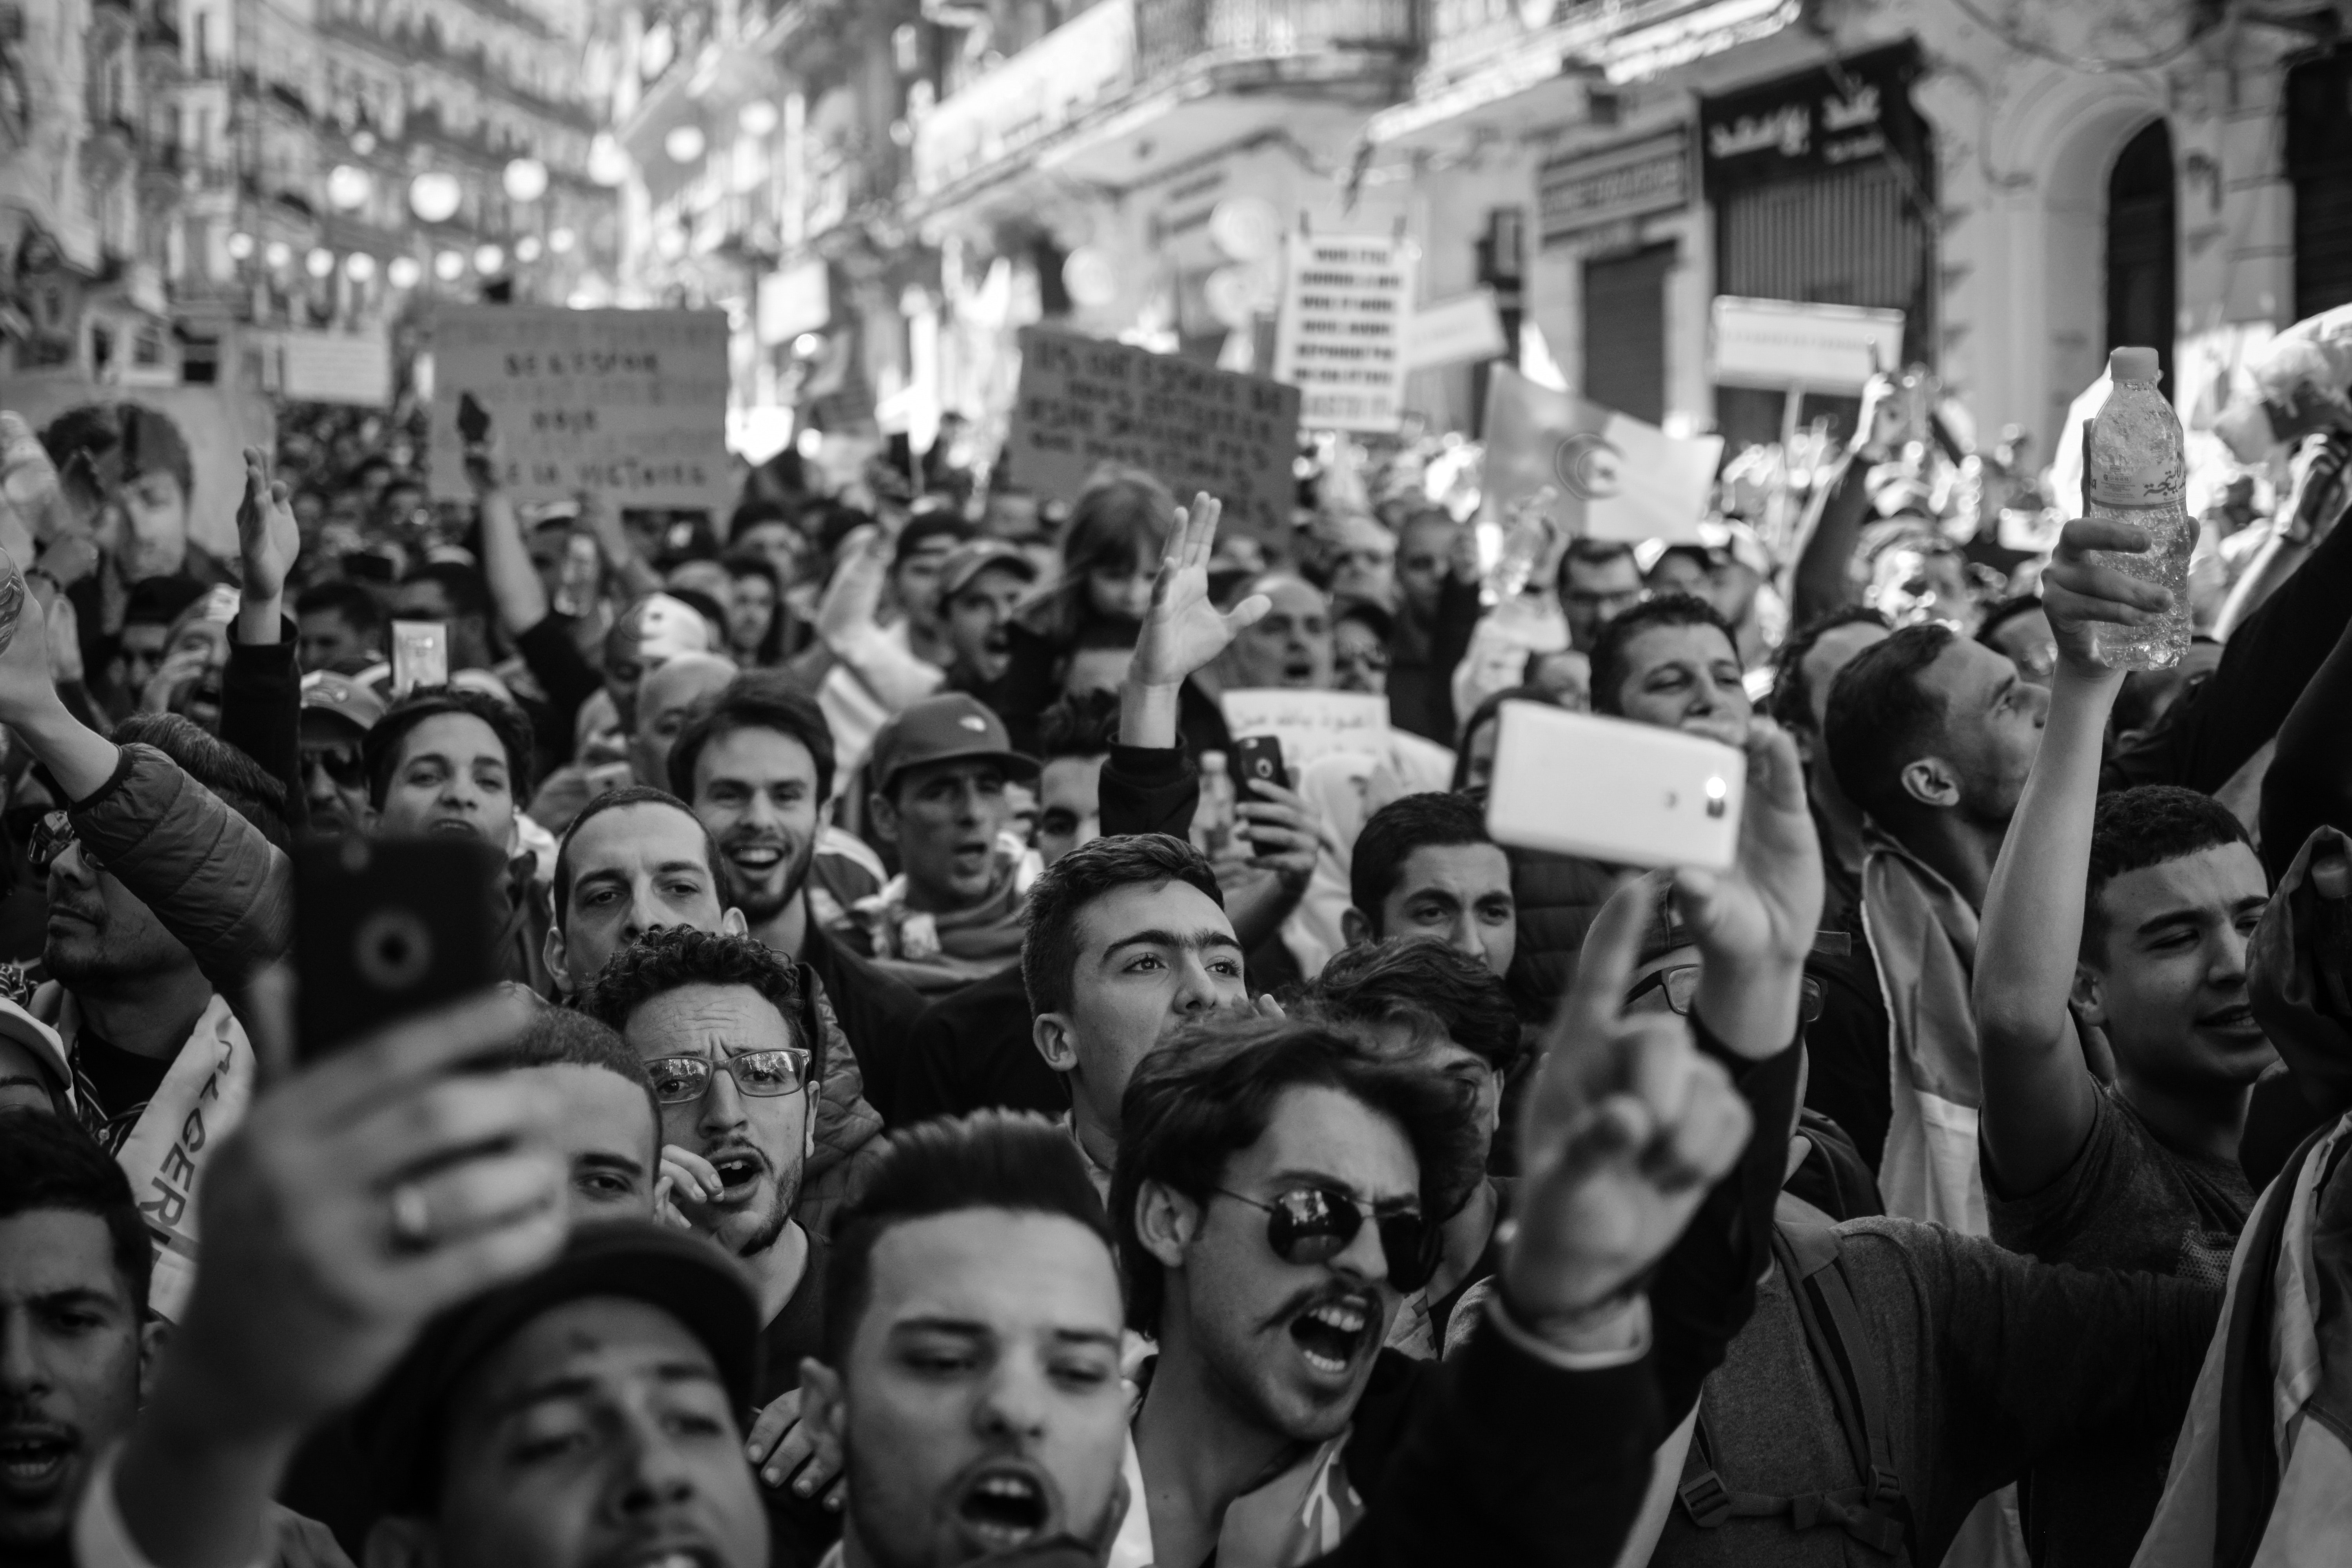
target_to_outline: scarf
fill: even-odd
[[[1942,1224],[1964,1235],[1990,1235],[1985,1195],[1978,1163],[1978,1131],[1981,1099],[1977,1036],[1969,997],[1978,913],[1948,882],[1874,826],[1866,828],[1863,884],[1863,926],[1878,970],[1890,1022],[1891,1121],[1881,1164],[1880,1185],[1890,1215]]]
[[[1023,940],[1025,894],[1038,869],[1035,859],[1025,854],[1017,857],[1000,847],[992,891],[971,909],[945,911],[917,911],[907,907],[908,880],[903,873],[890,879],[879,892],[852,905],[853,917],[867,934],[877,967],[922,991],[935,992],[993,974],[1019,960]]]
[[[244,1029],[225,998],[215,994],[116,1152],[154,1244],[155,1264],[147,1304],[155,1316],[176,1322],[193,1283],[196,1251],[195,1194],[205,1164],[222,1139],[241,1121],[255,1090],[255,1058]],[[70,1058],[80,1026],[79,1008],[58,983],[49,981],[36,993],[34,1013],[56,1026]]]
[[[2340,1563],[2352,1529],[2352,1303],[2345,1300],[2345,1210],[2352,1207],[2339,1158],[2352,1140],[2352,1115],[2315,1137],[2264,1193],[2233,1259],[2224,1309],[2199,1376],[2157,1513],[2134,1561],[2134,1568],[2296,1568]]]

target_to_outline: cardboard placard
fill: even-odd
[[[1355,236],[1295,236],[1291,238],[1274,358],[1275,378],[1302,388],[1302,422],[1310,429],[1393,433],[1402,418],[1414,270],[1412,254],[1402,237]]]
[[[236,518],[246,479],[241,449],[248,445],[276,451],[276,419],[268,400],[258,393],[215,384],[125,387],[96,384],[79,378],[34,374],[0,380],[0,406],[18,413],[37,434],[68,410],[98,403],[138,404],[169,417],[188,451],[194,486],[184,515],[187,538],[227,562],[237,559]]]
[[[1111,463],[1149,470],[1183,501],[1203,489],[1223,502],[1225,525],[1264,538],[1278,538],[1288,527],[1295,489],[1292,469],[1297,445],[1300,397],[1297,388],[1120,344],[1035,327],[1020,331],[1021,370],[1006,451],[1013,483],[1045,499],[1075,500],[1096,468]]]
[[[1295,782],[1303,767],[1339,752],[1383,752],[1390,727],[1388,701],[1384,696],[1312,689],[1245,689],[1224,691],[1219,700],[1230,731],[1237,740],[1272,734],[1281,742],[1285,764]]]
[[[619,507],[726,507],[734,490],[725,441],[729,378],[727,315],[722,311],[589,310],[490,305],[443,307],[435,317],[429,483],[436,499],[471,499],[462,467],[465,442],[457,424],[462,396],[469,393],[489,416],[508,488],[517,500],[562,500],[583,490],[602,491]]]

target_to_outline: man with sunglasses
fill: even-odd
[[[304,675],[300,684],[299,776],[312,830],[335,837],[362,832],[372,814],[363,741],[384,711],[384,702],[372,689],[346,676],[322,670]]]

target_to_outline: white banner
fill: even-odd
[[[1407,362],[1407,330],[1412,312],[1413,263],[1405,240],[1388,237],[1293,237],[1291,240],[1274,357],[1274,379],[1297,386],[1302,395],[1300,423],[1305,428],[1391,433],[1401,423]]]
[[[1778,389],[1799,387],[1825,392],[1860,393],[1874,368],[1896,369],[1902,362],[1905,313],[1895,310],[1719,296],[1713,302],[1714,379],[1720,384]]]

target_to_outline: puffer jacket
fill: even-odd
[[[117,769],[103,786],[69,810],[73,829],[113,877],[151,909],[165,930],[189,948],[205,977],[236,1005],[254,974],[286,952],[294,935],[290,860],[254,826],[154,746],[133,742],[121,747]]]
[[[810,1040],[822,1042],[820,1089],[815,1106],[814,1147],[803,1163],[801,1191],[793,1215],[812,1237],[829,1237],[834,1215],[856,1193],[869,1169],[881,1156],[882,1115],[865,1099],[863,1078],[856,1056],[839,1024],[831,1001],[816,973],[806,964],[795,965],[802,995],[802,1027]]]
[[[1531,850],[1508,850],[1517,920],[1516,953],[1505,981],[1521,1019],[1538,1023],[1549,1019],[1575,971],[1577,954],[1600,909],[1612,892],[1620,872],[1588,858]]]

